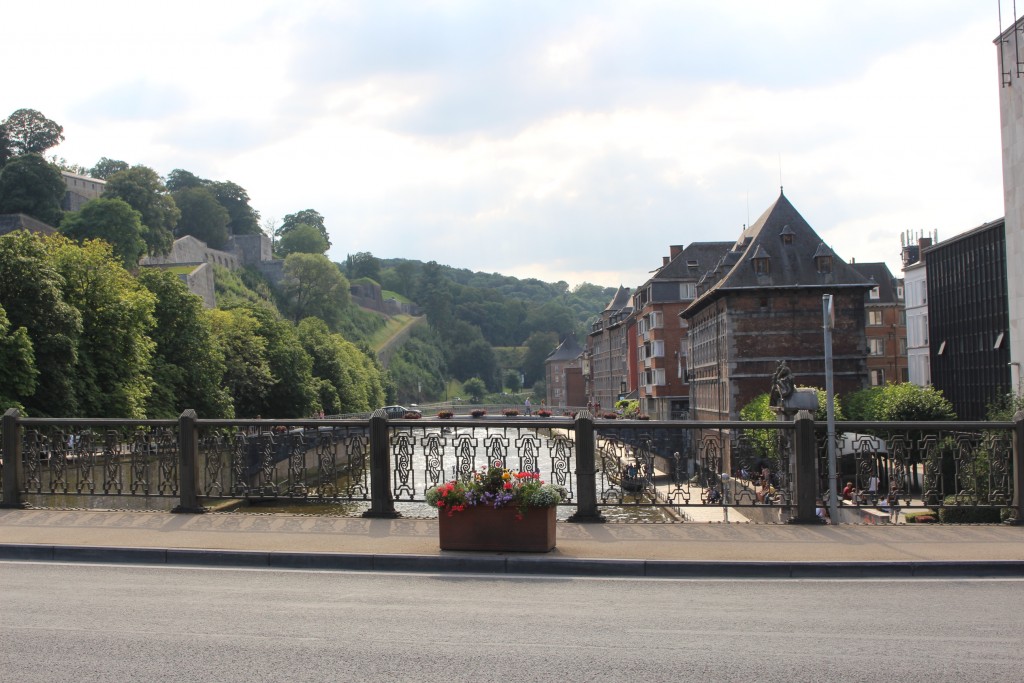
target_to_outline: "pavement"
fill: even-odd
[[[458,552],[439,550],[437,519],[373,519],[279,514],[134,512],[42,509],[0,509],[0,560],[120,563],[410,572],[652,577],[747,577],[772,578],[839,577],[1024,577],[1024,526],[911,524],[891,525],[798,525],[700,522],[678,523],[557,523],[557,547],[549,553]]]

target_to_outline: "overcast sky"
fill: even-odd
[[[692,1],[274,0],[161,2],[59,1],[5,4],[0,83],[0,120],[19,108],[35,108],[64,127],[66,141],[50,153],[89,167],[103,156],[151,167],[164,176],[176,168],[242,185],[265,220],[312,207],[325,217],[336,262],[358,251],[546,280],[634,287],[644,282],[672,244],[734,239],[776,199],[780,189],[843,260],[886,261],[898,276],[901,233],[938,230],[940,241],[1003,215],[998,103],[999,71],[994,40],[999,32],[998,0],[774,0]],[[1012,22],[1012,2],[1003,0],[1003,26]]]

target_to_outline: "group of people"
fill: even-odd
[[[889,490],[885,497],[881,499],[881,483],[879,477],[873,473],[869,478],[865,489],[858,491],[854,485],[854,481],[847,481],[840,494],[842,500],[861,505],[876,505],[890,512],[890,516],[894,521],[899,515],[899,498],[901,494],[901,487],[894,477],[890,482]]]

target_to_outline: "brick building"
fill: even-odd
[[[867,381],[864,297],[874,285],[832,252],[781,192],[779,198],[746,230],[716,266],[698,283],[697,298],[680,315],[688,323],[691,419],[706,420],[738,419],[740,409],[760,394],[768,392],[779,361],[786,360],[799,385],[825,387],[822,295],[832,294],[836,319],[833,334],[833,376],[837,395],[862,389]]]
[[[662,265],[647,282],[638,288],[634,297],[635,314],[636,386],[641,411],[658,420],[685,419],[689,416],[689,386],[687,382],[687,324],[679,315],[696,297],[697,284],[703,274],[712,269],[731,247],[732,242],[701,242],[687,246],[673,245],[669,247],[669,256],[663,257]]]
[[[554,409],[563,409],[569,407],[580,407],[587,403],[583,377],[582,358],[584,350],[577,342],[575,335],[568,335],[545,360],[546,398],[547,405]]]
[[[906,311],[904,307],[904,296],[903,281],[894,277],[885,262],[870,263],[850,263],[852,267],[874,285],[865,296],[865,330],[867,345],[867,367],[870,386],[880,386],[886,383],[900,383],[909,381],[907,350]]]
[[[583,357],[583,376],[586,383],[587,403],[597,402],[603,410],[611,410],[619,397],[630,392],[629,370],[629,334],[633,321],[633,306],[630,288],[620,287],[598,320],[592,325],[587,340],[587,347]]]

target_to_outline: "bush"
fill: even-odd
[[[966,524],[970,523],[981,524],[996,524],[1000,522],[1002,508],[986,507],[976,507],[976,501],[969,497],[958,502],[956,496],[947,496],[944,500],[944,507],[939,509],[938,518],[941,523],[948,524]]]

